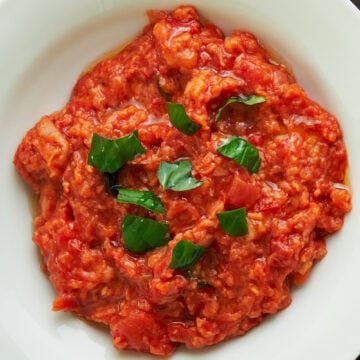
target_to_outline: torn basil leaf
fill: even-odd
[[[161,201],[158,196],[156,196],[153,192],[149,191],[144,191],[127,189],[123,188],[117,188],[118,193],[117,197],[117,201],[123,203],[128,203],[138,205],[143,207],[151,211],[160,213],[165,215],[165,209]]]
[[[255,95],[248,95],[250,96],[246,96],[232,97],[226,101],[226,103],[219,109],[215,119],[216,123],[217,122],[221,119],[224,109],[229,105],[233,103],[241,103],[247,105],[253,105],[265,102],[266,100],[264,97]]]
[[[232,236],[242,236],[248,234],[248,227],[246,217],[246,208],[240,208],[238,209],[221,212],[216,215],[222,228],[226,233]]]
[[[237,137],[231,137],[226,139],[221,146],[217,148],[217,152],[224,156],[234,160],[240,165],[246,167],[250,173],[254,173],[258,172],[261,163],[261,159],[258,152],[257,148],[245,140]]]
[[[161,162],[158,169],[158,178],[160,183],[164,189],[170,189],[174,191],[184,191],[193,189],[198,187],[202,185],[204,182],[197,180],[191,176],[191,162],[188,160],[183,160],[185,161],[175,162],[176,163]]]
[[[201,257],[206,251],[206,249],[187,240],[182,239],[177,243],[173,249],[171,261],[168,268],[175,269],[184,268],[188,268],[194,265]]]
[[[186,134],[189,135],[195,134],[201,127],[201,125],[194,122],[189,118],[182,104],[174,103],[168,101],[166,103],[168,111],[169,118],[171,122],[177,129]]]
[[[169,228],[169,224],[161,223],[151,219],[133,215],[127,214],[124,219],[121,225],[122,233],[125,246],[126,249],[136,253],[142,253],[166,245],[169,240],[168,236]]]
[[[126,136],[116,139],[107,139],[95,133],[93,134],[92,138],[90,151],[88,155],[88,164],[103,172],[113,173],[120,169],[125,163],[132,160],[138,155],[146,153],[146,149],[142,145],[138,137],[138,132],[134,130],[134,132]]]

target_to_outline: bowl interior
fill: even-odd
[[[3,66],[0,70],[4,85],[0,92],[1,151],[0,174],[1,204],[0,228],[3,250],[0,254],[0,270],[3,287],[0,310],[0,340],[4,353],[11,359],[42,359],[51,354],[51,359],[144,359],[148,356],[124,352],[119,354],[112,346],[110,337],[103,328],[86,323],[69,314],[55,313],[50,311],[54,292],[46,277],[39,269],[39,254],[31,240],[34,197],[17,175],[12,164],[13,154],[22,137],[41,115],[60,109],[67,101],[72,87],[82,71],[105,54],[130,40],[140,33],[147,20],[145,10],[153,8],[164,8],[163,1],[105,1],[80,0],[75,5],[69,0],[56,5],[43,1],[34,2],[32,10],[26,1],[14,1],[0,9],[0,43],[5,51]],[[306,0],[297,3],[278,0],[267,2],[260,0],[194,1],[201,13],[228,33],[235,29],[252,31],[265,46],[285,60],[309,95],[338,117],[342,126],[350,158],[350,180],[353,191],[353,211],[347,216],[344,228],[328,241],[329,254],[315,269],[306,285],[294,290],[293,304],[289,308],[265,322],[245,336],[202,351],[181,350],[172,358],[177,360],[201,357],[216,359],[224,355],[231,359],[241,357],[250,360],[269,356],[273,359],[354,359],[360,349],[357,336],[360,332],[360,314],[358,308],[360,292],[354,285],[359,272],[360,237],[356,226],[360,219],[359,194],[356,185],[360,180],[360,165],[356,158],[357,148],[360,141],[360,109],[358,105],[359,83],[353,81],[360,78],[360,45],[349,38],[360,38],[360,18],[348,2],[337,0],[331,2]],[[173,8],[182,1],[168,1],[165,8]],[[3,35],[11,29],[11,39]],[[11,22],[24,25],[17,28]]]

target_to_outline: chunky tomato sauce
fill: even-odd
[[[53,310],[72,311],[84,318],[108,325],[116,347],[167,356],[183,343],[189,348],[201,348],[245,333],[266,317],[288,306],[291,301],[291,285],[305,282],[315,262],[326,255],[325,236],[342,228],[344,214],[350,211],[350,192],[344,181],[347,165],[347,157],[340,127],[335,117],[309,98],[284,66],[278,64],[250,32],[236,31],[227,37],[214,25],[200,20],[196,10],[190,6],[182,6],[172,12],[149,11],[150,22],[141,35],[118,54],[102,61],[79,78],[69,101],[62,110],[45,116],[28,132],[18,148],[14,160],[17,170],[39,196],[38,214],[35,219],[33,240],[39,247],[44,260],[43,266],[58,294],[53,304]],[[106,189],[104,175],[87,162],[92,135],[96,133],[111,140],[127,135],[138,129],[138,137],[147,151],[125,164],[117,174],[116,182],[126,188],[152,191],[160,198],[166,210],[165,214],[155,213],[136,205],[119,203]],[[169,244],[143,253],[133,253],[125,248],[120,224],[127,213],[169,223]],[[191,160],[193,177],[204,182],[197,189],[179,192],[162,189],[156,174],[161,161],[173,162],[185,159]],[[262,161],[258,173],[253,173],[215,151],[220,143],[232,135],[246,140],[258,149]],[[184,270],[169,268],[173,247],[183,238],[208,250],[192,267]],[[163,92],[170,96],[172,102],[183,104],[187,115],[202,128],[194,135],[186,135],[170,123]],[[230,236],[219,225],[218,212],[245,207],[248,233],[242,236]],[[230,97],[250,94],[264,97],[267,101],[256,105],[232,104],[225,109],[220,121],[214,121],[218,110]]]

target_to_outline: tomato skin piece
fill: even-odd
[[[228,192],[227,192],[225,201],[226,203],[235,207],[244,207],[248,208],[252,206],[260,196],[260,192],[259,188],[255,185],[249,184],[238,176],[235,176],[232,181],[229,188]]]

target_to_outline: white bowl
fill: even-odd
[[[0,338],[1,358],[15,360],[57,360],[83,360],[144,359],[153,357],[113,349],[110,335],[105,331],[78,320],[70,314],[54,313],[50,310],[54,292],[46,277],[39,269],[39,260],[35,245],[31,242],[33,199],[12,165],[13,154],[22,137],[41,115],[61,108],[65,103],[78,76],[93,60],[139,33],[146,22],[145,9],[171,7],[189,1],[133,0],[0,0],[0,41],[1,51],[0,74],[0,204],[0,236],[1,240],[0,263],[1,294],[0,299]],[[188,351],[182,348],[173,356],[174,360],[199,358],[214,359],[218,358],[255,360],[267,358],[273,360],[354,360],[360,353],[360,162],[357,158],[360,144],[360,13],[348,0],[306,0],[298,1],[268,0],[192,0],[202,14],[220,26],[227,32],[236,28],[249,30],[290,64],[299,82],[311,97],[335,114],[340,120],[348,150],[350,165],[350,178],[353,194],[353,211],[347,216],[343,229],[328,241],[328,255],[314,270],[308,282],[293,293],[293,302],[290,307],[265,322],[244,336],[201,351]]]

